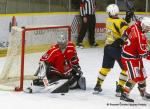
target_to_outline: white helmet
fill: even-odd
[[[150,18],[149,17],[145,17],[141,20],[141,24],[145,24],[143,25],[150,27]]]
[[[67,43],[67,36],[62,34],[60,35],[58,35],[57,38],[57,44],[62,45],[66,45]]]
[[[119,12],[119,7],[115,4],[111,4],[107,6],[106,11],[107,12],[112,16],[114,16],[118,14]]]

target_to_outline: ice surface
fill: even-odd
[[[111,70],[103,84],[103,91],[102,93],[98,95],[94,95],[92,94],[93,90],[94,85],[95,86],[96,82],[96,78],[98,74],[98,72],[101,67],[102,60],[103,56],[103,49],[101,48],[88,48],[86,49],[77,49],[78,55],[80,59],[80,65],[81,67],[87,82],[87,89],[86,91],[80,90],[72,90],[68,93],[63,96],[63,95],[59,94],[41,93],[29,94],[22,92],[10,92],[0,91],[0,109],[108,109],[128,109],[135,109],[133,108],[140,109],[148,109],[150,106],[150,102],[146,101],[143,101],[139,95],[139,93],[136,85],[130,95],[135,101],[134,105],[131,103],[124,102],[119,100],[119,98],[115,97],[115,84],[119,77],[120,69],[118,65],[119,64],[115,64],[114,69]],[[150,72],[149,68],[150,66],[150,62],[146,60],[144,60],[144,64],[147,72],[147,74],[150,78]],[[5,58],[0,58],[0,71],[1,71],[5,61]],[[150,80],[148,77],[147,82],[147,91],[150,92]]]

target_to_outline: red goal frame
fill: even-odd
[[[34,30],[42,30],[51,29],[55,29],[60,28],[58,29],[63,28],[67,28],[68,32],[68,41],[72,40],[71,39],[71,27],[69,26],[49,26],[45,27],[37,27],[33,28],[35,27],[31,28],[28,28],[22,27],[23,31],[22,32],[22,42],[21,57],[21,64],[20,79],[20,86],[15,88],[15,91],[23,91],[24,83],[24,60],[25,56],[24,58],[25,48],[25,38],[26,32]]]

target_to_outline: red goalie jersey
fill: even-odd
[[[128,39],[126,43],[123,47],[122,50],[123,48],[122,57],[122,62],[124,67],[128,72],[129,79],[131,79],[135,81],[141,81],[145,79],[146,77],[146,75],[143,64],[142,57],[147,57],[147,59],[150,59],[150,57],[147,50],[148,42],[147,43],[147,38],[143,31],[142,30],[141,26],[141,22],[136,22],[136,23],[127,29],[126,31],[128,35]]]
[[[72,42],[68,42],[68,43],[64,52],[63,53],[61,49],[60,49],[58,44],[53,45],[50,50],[49,50],[41,57],[40,61],[44,61],[48,63],[58,71],[62,74],[67,75],[67,73],[68,73],[72,70],[72,66],[78,64],[79,59],[78,59],[75,47],[73,43]]]

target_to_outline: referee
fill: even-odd
[[[87,31],[88,31],[88,35],[89,45],[92,46],[98,46],[98,45],[95,41],[95,29],[96,19],[95,14],[96,4],[95,0],[82,0],[80,3],[80,8],[81,22],[81,26],[79,34],[77,41],[77,45],[78,47],[82,47],[83,49],[83,45],[82,42],[84,38]]]

